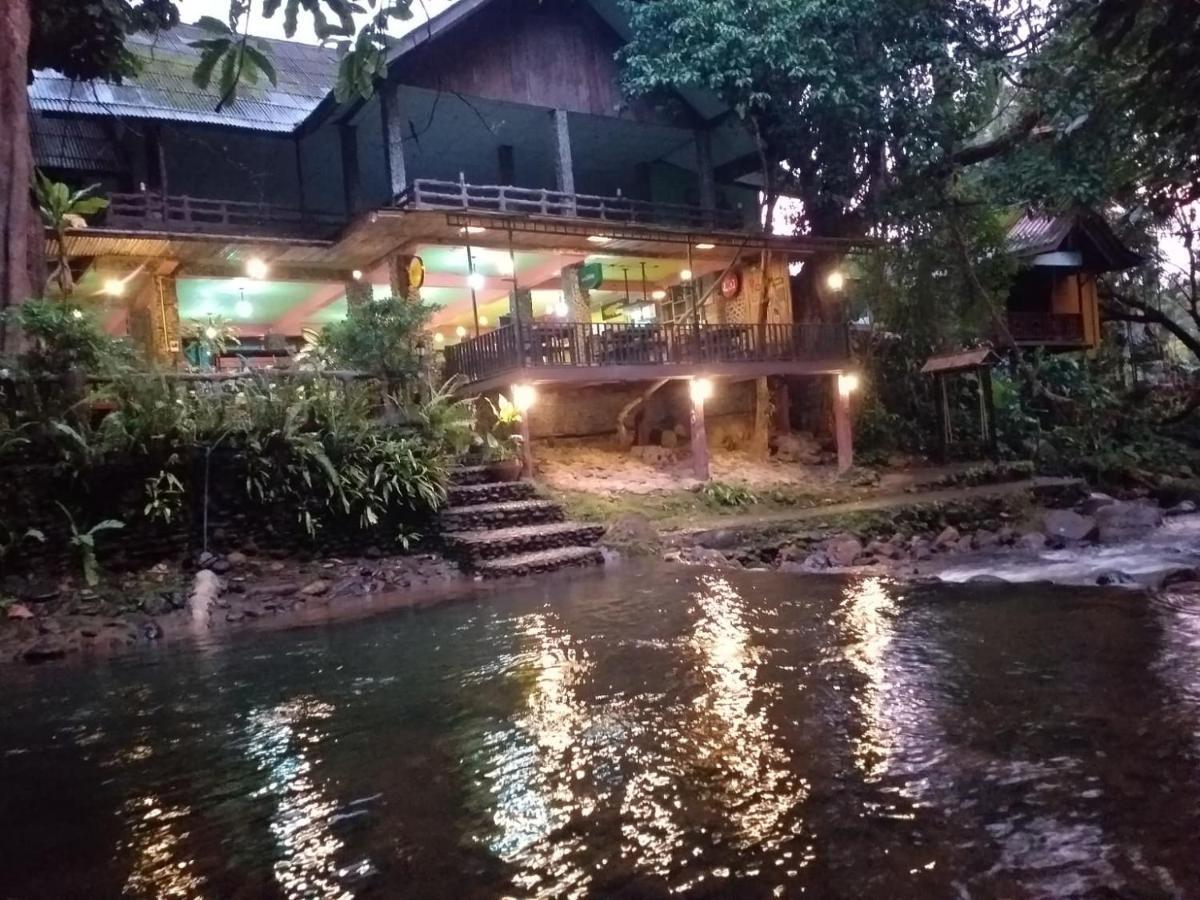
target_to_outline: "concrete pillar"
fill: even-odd
[[[373,301],[373,286],[363,278],[355,279],[351,276],[346,279],[345,284],[347,303],[348,308],[364,305]]]
[[[572,195],[576,193],[568,114],[566,110],[556,109],[551,112],[552,143],[556,188],[560,192]]]
[[[181,326],[175,277],[168,275],[156,275],[150,281],[144,292],[134,302],[138,304],[145,303],[148,325],[144,350],[149,360],[158,365],[176,366],[182,361],[181,340]]]
[[[509,293],[509,310],[514,322],[523,326],[532,323],[534,318],[532,295],[531,291],[527,289],[517,289]]]
[[[835,435],[839,472],[846,472],[854,466],[853,436],[851,413],[851,393],[847,390],[843,390],[841,376],[833,375],[832,382],[835,429]]]
[[[712,155],[711,136],[708,131],[697,131],[696,136],[696,148],[698,169],[700,205],[708,214],[706,218],[710,225],[715,222],[715,213],[717,206],[717,199],[715,173]]]
[[[692,403],[691,414],[691,449],[693,462],[694,474],[698,480],[706,482],[710,480],[710,472],[705,419],[705,399],[702,392],[698,391],[694,382],[689,386]]]
[[[408,182],[404,149],[405,136],[407,125],[399,95],[400,88],[398,84],[388,82],[380,92],[381,110],[391,194],[394,203],[400,200],[408,189]]]

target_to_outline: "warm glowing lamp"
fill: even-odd
[[[467,282],[471,290],[480,291],[486,286],[486,279],[481,273],[473,272],[468,275]]]
[[[460,325],[456,327],[455,332],[459,339],[465,338],[467,334],[467,330],[465,326]]]
[[[112,297],[119,297],[123,295],[125,287],[123,279],[113,278],[105,281],[103,285],[103,293]]]
[[[837,382],[839,394],[844,397],[848,397],[859,389],[860,385],[860,377],[855,373],[842,373],[838,375],[838,382]]]
[[[478,318],[478,323],[480,327],[484,327],[488,326],[489,322],[488,318],[481,314]]]
[[[537,397],[535,388],[531,385],[525,384],[514,385],[512,390],[513,398],[513,404],[521,413],[525,413],[532,408],[536,401]]]
[[[258,257],[252,257],[245,263],[246,274],[251,278],[257,280],[264,280],[268,275],[270,270],[268,265],[265,261]]]
[[[692,400],[696,403],[702,403],[712,397],[714,389],[713,382],[707,378],[695,378],[690,381],[689,387]]]
[[[436,332],[433,337],[435,343],[439,344],[443,344],[445,340],[445,336],[440,332]]]
[[[695,250],[706,251],[715,249],[715,244],[707,242],[696,243]]]
[[[827,277],[826,282],[829,289],[835,292],[839,292],[844,289],[846,280],[844,274],[839,270],[833,270]]]
[[[693,272],[689,269],[683,269],[680,273],[680,277],[682,281],[687,282],[692,281],[693,277]]]

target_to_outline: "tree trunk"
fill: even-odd
[[[32,168],[27,86],[27,64],[31,25],[30,0],[6,0],[0,7],[0,46],[5,50],[0,56],[0,232],[0,312],[6,311],[28,300],[32,292],[30,272],[35,249],[40,252],[40,247],[31,247],[33,209],[30,200]],[[14,323],[0,323],[0,351],[15,351],[19,334]]]

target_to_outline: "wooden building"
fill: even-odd
[[[180,322],[218,315],[236,324],[246,350],[267,358],[301,334],[344,316],[348,305],[411,289],[410,261],[420,259],[421,297],[437,307],[429,341],[476,392],[530,382],[553,394],[610,384],[636,391],[663,380],[720,379],[731,386],[774,375],[833,392],[839,417],[847,419],[847,400],[836,384],[851,365],[844,322],[797,320],[789,270],[816,256],[845,253],[855,246],[846,241],[765,235],[760,227],[755,144],[731,110],[701,92],[671,93],[631,102],[621,94],[616,59],[627,26],[615,0],[548,3],[531,0],[462,0],[396,42],[386,80],[371,99],[338,104],[332,95],[337,56],[321,48],[270,40],[279,84],[244,87],[229,108],[216,112],[217,97],[191,83],[199,29],[186,25],[154,38],[134,36],[131,48],[145,63],[141,75],[120,85],[72,83],[54,73],[37,73],[30,90],[37,161],[53,175],[74,184],[101,182],[113,203],[91,227],[69,231],[68,248],[85,302],[93,303],[114,333],[129,334],[161,363],[180,359]],[[848,428],[843,428],[842,463],[850,465]]]

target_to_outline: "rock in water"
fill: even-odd
[[[1175,516],[1186,515],[1196,513],[1198,508],[1196,503],[1190,500],[1183,500],[1166,511],[1164,515],[1171,516]]]
[[[204,569],[196,573],[188,603],[193,625],[198,628],[206,628],[209,621],[210,610],[220,596],[221,586],[218,576],[210,570]]]
[[[1160,526],[1163,521],[1163,513],[1158,507],[1142,503],[1118,503],[1101,508],[1096,515],[1100,541],[1104,543],[1117,543],[1139,539]]]
[[[1094,518],[1076,513],[1070,510],[1050,510],[1045,515],[1043,521],[1043,528],[1046,536],[1069,542],[1078,542],[1087,540],[1095,535],[1097,530],[1097,523]]]
[[[935,539],[933,543],[933,548],[937,550],[944,550],[956,546],[960,538],[960,534],[958,530],[951,526],[947,526]]]
[[[822,549],[832,566],[842,568],[851,567],[863,552],[863,545],[857,538],[850,536],[842,536],[827,541]]]
[[[1078,511],[1084,515],[1093,516],[1102,508],[1116,504],[1119,502],[1113,497],[1107,494],[1099,492],[1092,492],[1078,506]]]
[[[1016,544],[1020,549],[1031,552],[1040,552],[1046,547],[1047,540],[1045,535],[1039,532],[1032,531],[1021,535],[1016,541]]]

